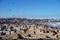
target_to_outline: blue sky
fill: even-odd
[[[15,14],[15,18],[16,17],[23,18],[60,18],[60,0],[0,0],[0,17],[6,17],[4,18],[9,17],[14,17],[13,14],[14,16]]]

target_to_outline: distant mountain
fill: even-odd
[[[60,22],[54,22],[56,23],[52,22],[54,23],[47,23],[48,26],[57,27],[59,27],[60,29]]]

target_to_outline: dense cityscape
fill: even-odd
[[[5,39],[10,40],[14,39],[12,40],[23,39],[56,39],[60,38],[60,24],[59,25],[55,25],[54,24],[58,23],[56,24],[60,23],[60,21],[60,20],[56,19],[34,19],[20,18],[0,18],[0,39],[2,40],[2,39],[6,40]],[[53,24],[53,25],[52,25],[52,24]]]
[[[60,40],[60,0],[0,0],[0,40]]]

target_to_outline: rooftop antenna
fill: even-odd
[[[15,15],[13,15],[13,18],[15,18]]]
[[[14,14],[13,16],[14,20],[16,21],[17,20]]]

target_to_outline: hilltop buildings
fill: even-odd
[[[22,19],[16,18],[18,19],[12,18],[8,19],[0,19],[0,36],[2,36],[2,35],[7,37],[8,35],[8,38],[14,39],[21,38],[28,38],[26,39],[31,38],[29,39],[38,38],[59,38],[60,36],[59,37],[60,33],[60,29],[59,28],[47,25],[48,23],[52,22],[52,21],[47,19],[43,20],[44,19],[40,20],[32,20],[26,19]],[[37,21],[38,21],[38,22],[37,23]],[[53,22],[54,22],[55,21],[53,21]]]

